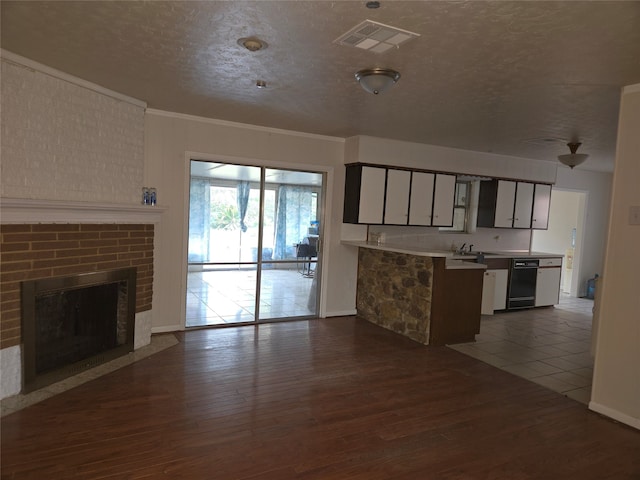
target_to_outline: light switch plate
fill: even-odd
[[[640,225],[640,206],[630,206],[629,211],[629,225]]]

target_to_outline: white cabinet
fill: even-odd
[[[412,172],[409,219],[409,225],[422,226],[431,226],[435,174],[426,172]]]
[[[547,228],[550,186],[546,185],[506,180],[481,181],[478,207],[477,226],[482,227],[515,228],[532,228],[532,218],[534,210],[539,221],[534,228]]]
[[[555,305],[559,303],[560,282],[562,258],[549,258],[540,260],[537,276],[535,303],[535,307]]]
[[[490,270],[495,273],[494,301],[493,306],[494,310],[502,310],[506,309],[507,292],[508,280],[508,269],[498,269],[496,270]]]
[[[359,164],[353,164],[346,167],[343,218],[344,223],[369,224],[440,226],[452,226],[456,180],[456,175],[407,170],[403,169],[372,166]]]
[[[384,214],[384,224],[407,225],[409,209],[409,195],[411,179],[411,172],[404,170],[387,169],[387,177]]]
[[[345,179],[345,195],[343,215],[343,221],[347,223],[378,224],[382,224],[385,198],[386,168],[356,165],[347,167]]]
[[[513,227],[514,207],[516,192],[516,182],[500,180],[497,183],[497,189],[495,205],[495,218],[493,226],[498,227],[509,228]]]
[[[486,270],[484,273],[482,294],[481,313],[483,315],[493,315],[494,311],[494,307],[495,285],[496,278],[495,271]]]
[[[433,209],[432,226],[453,226],[453,217],[455,194],[456,176],[447,174],[436,174],[433,205]]]
[[[533,207],[534,183],[517,182],[514,212],[513,225],[514,228],[530,228],[531,226],[532,211]]]
[[[493,314],[495,310],[502,310],[506,309],[507,288],[508,280],[508,269],[489,269],[485,271],[483,287],[482,302],[482,314],[489,315]]]
[[[535,184],[534,198],[533,203],[533,211],[531,224],[531,228],[536,229],[548,229],[548,224],[550,203],[551,191],[551,185],[543,184]]]

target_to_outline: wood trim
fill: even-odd
[[[429,345],[442,345],[455,343],[472,342],[480,329],[483,278],[485,269],[446,269],[446,258],[434,258],[434,274],[432,290],[432,305],[429,341]],[[461,296],[464,296],[463,302]]]

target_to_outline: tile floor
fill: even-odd
[[[187,280],[186,327],[194,327],[249,322],[254,321],[255,303],[256,270],[214,270],[201,272],[189,272]],[[316,285],[313,276],[303,275],[299,269],[265,269],[262,276],[260,302],[260,319],[271,319],[314,316],[315,312],[315,297]]]
[[[593,300],[563,296],[558,306],[507,312],[482,317],[480,333],[474,343],[451,345],[451,348],[544,386],[588,405],[590,399],[593,370],[593,359],[590,352]]]

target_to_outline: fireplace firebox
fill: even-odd
[[[123,269],[28,281],[22,282],[23,383],[23,392],[27,393],[68,377],[133,351],[136,296],[136,268]]]

